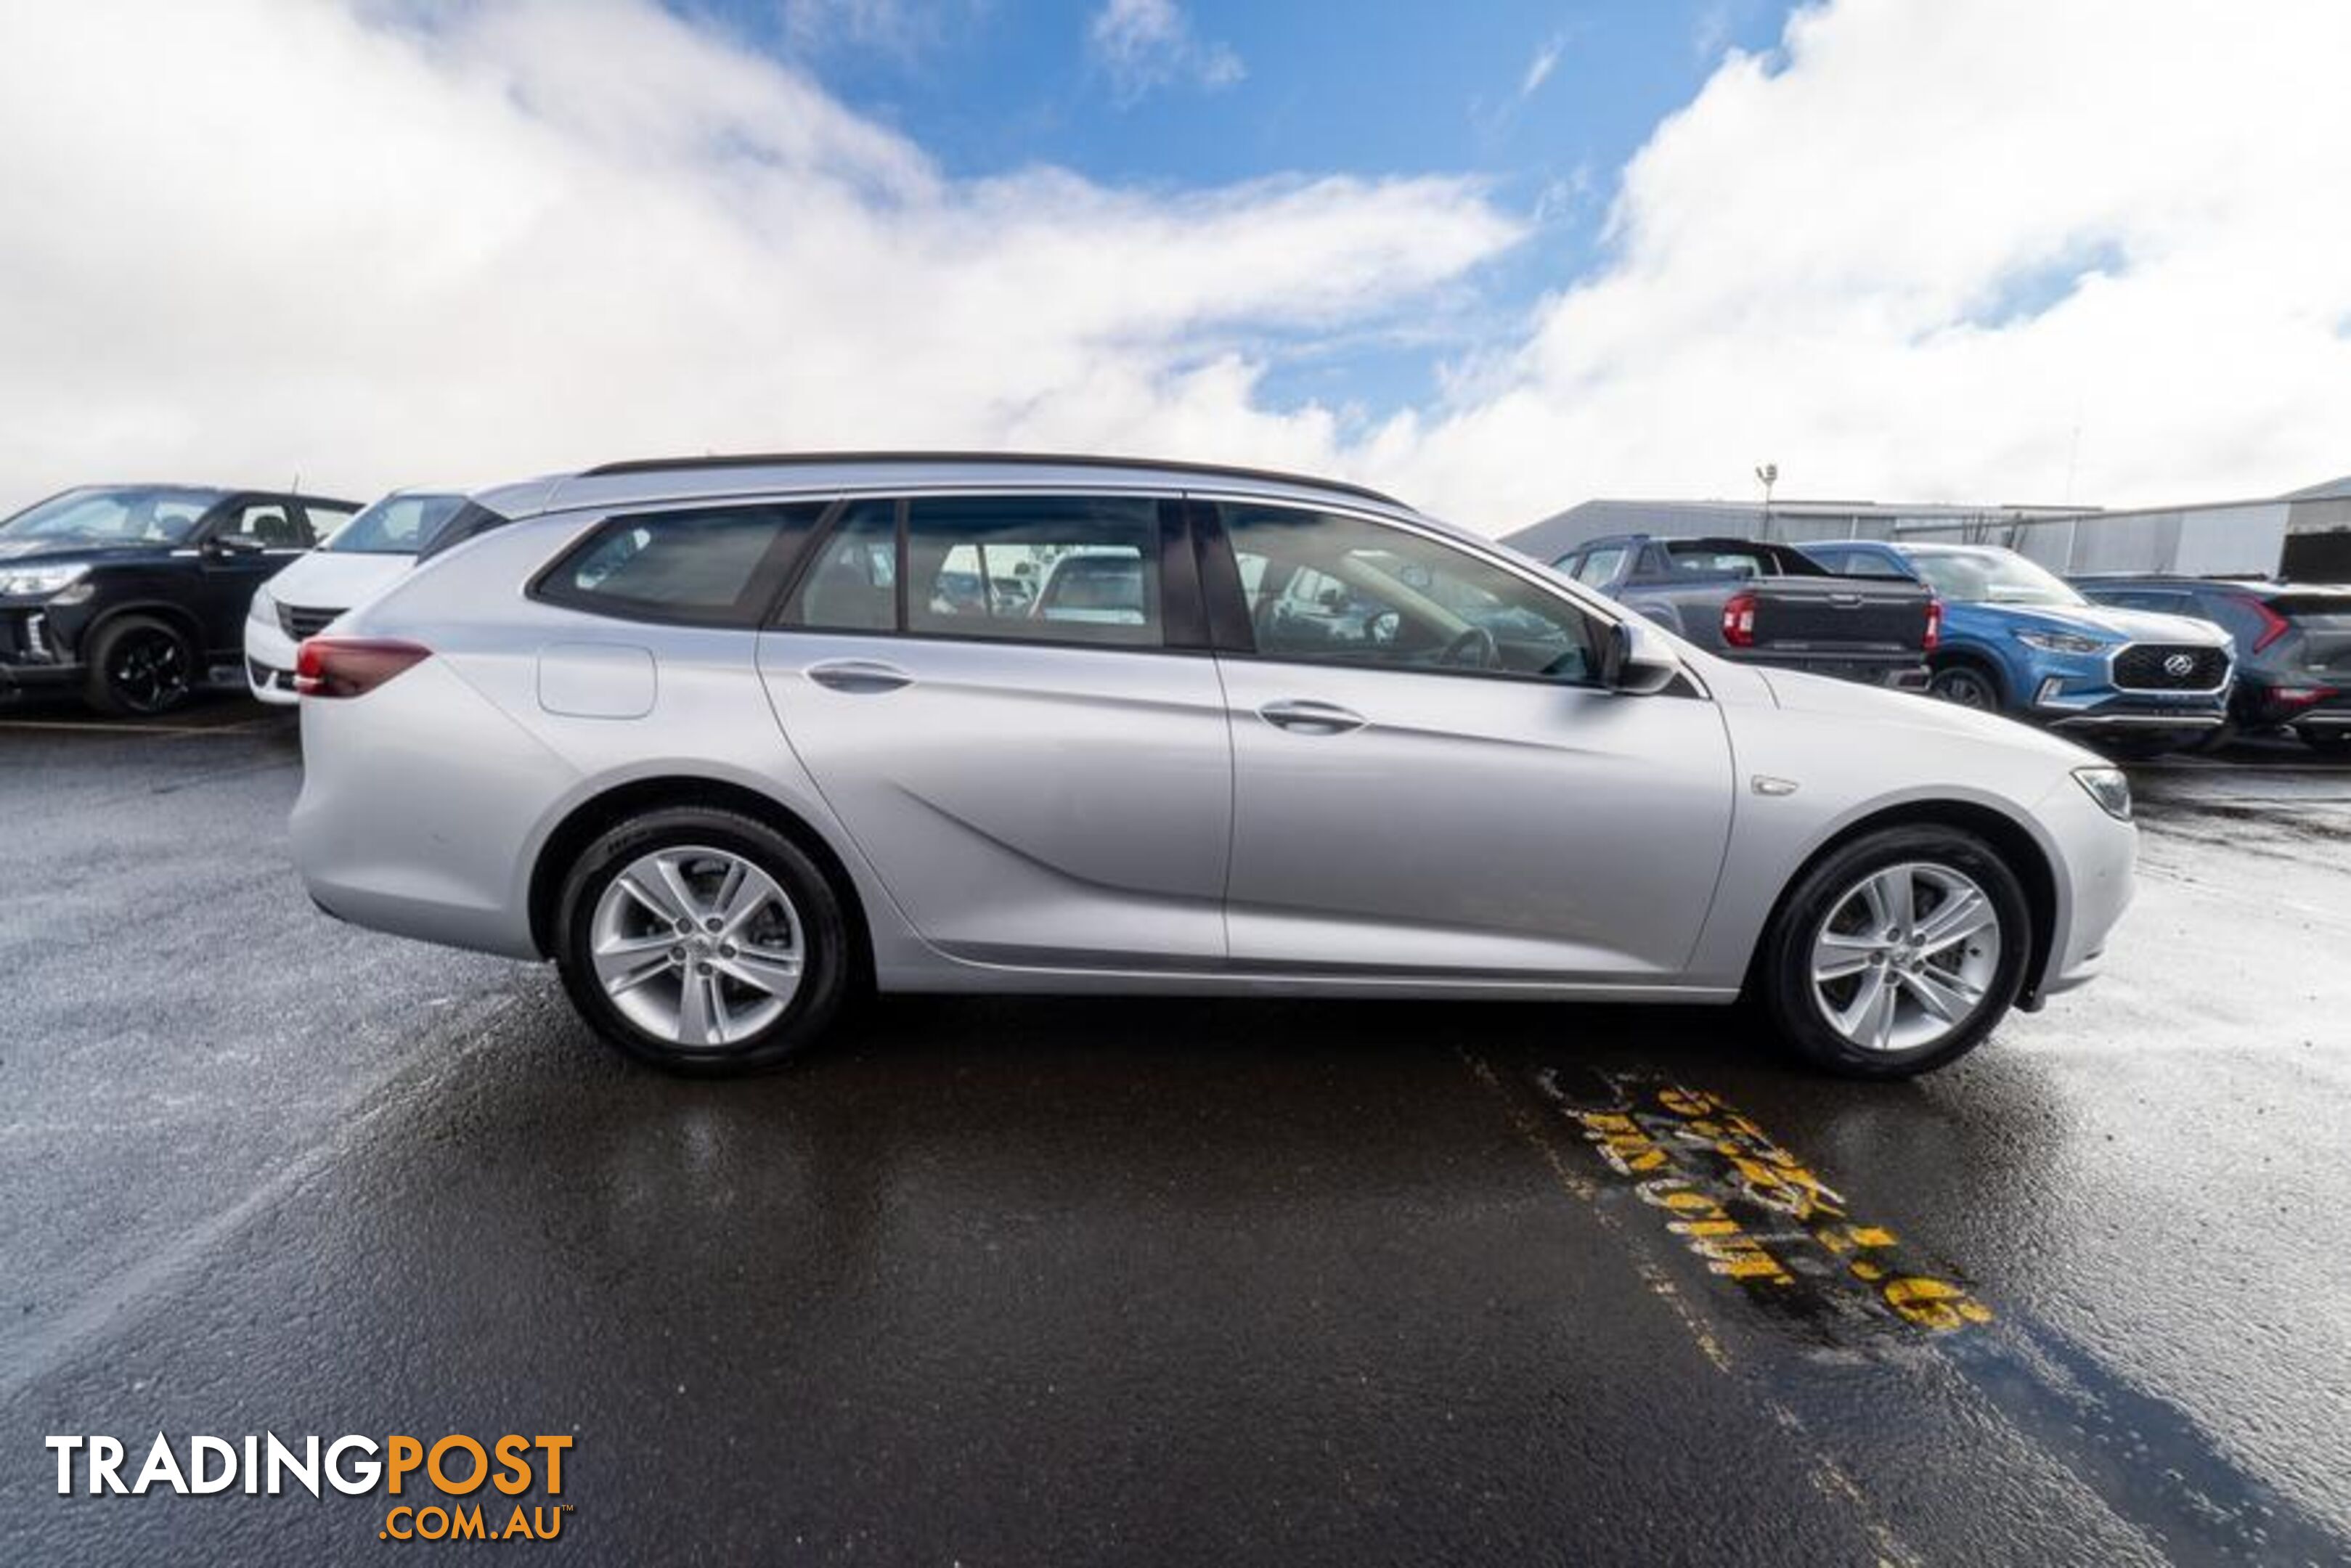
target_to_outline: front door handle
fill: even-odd
[[[859,659],[842,659],[818,663],[805,671],[810,679],[831,689],[852,694],[872,694],[893,691],[912,684],[914,678],[908,672],[884,662]]]
[[[1361,716],[1336,705],[1304,699],[1271,702],[1259,708],[1259,716],[1269,723],[1294,733],[1311,735],[1337,735],[1361,728],[1368,722]]]

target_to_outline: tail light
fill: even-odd
[[[320,636],[303,641],[298,653],[295,688],[302,695],[321,698],[350,698],[366,695],[431,656],[432,650],[421,644],[395,639]]]
[[[1726,645],[1743,648],[1753,646],[1757,596],[1752,591],[1741,591],[1731,595],[1724,603],[1721,613],[1721,635]]]
[[[2291,622],[2260,600],[2248,596],[2239,597],[2238,602],[2252,612],[2259,620],[2262,629],[2252,645],[2252,651],[2257,653],[2264,650],[2291,630]]]
[[[1939,643],[1944,612],[1938,599],[1930,599],[1927,611],[1921,652],[1930,653],[1936,650]]]

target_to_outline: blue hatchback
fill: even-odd
[[[2062,580],[2014,551],[1992,546],[1840,540],[1802,545],[1804,552],[1840,575],[1907,577],[1933,587],[1944,605],[1940,642],[1930,660],[1930,692],[1964,706],[2000,711],[2145,753],[2188,744],[2221,727],[2227,720],[2234,660],[2228,633],[2209,621],[2094,604]]]

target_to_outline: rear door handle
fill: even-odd
[[[833,690],[854,694],[873,694],[893,691],[912,684],[914,677],[902,668],[883,662],[859,659],[842,659],[818,663],[806,670],[809,679]]]
[[[1303,699],[1270,702],[1258,710],[1261,718],[1277,727],[1296,733],[1312,735],[1336,735],[1361,728],[1368,722],[1361,716],[1336,705]]]

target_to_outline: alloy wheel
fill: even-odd
[[[170,707],[187,693],[189,674],[186,652],[180,640],[162,629],[131,631],[115,643],[106,673],[110,686],[126,706],[141,713],[155,713]]]
[[[1962,707],[1988,710],[1997,706],[1989,681],[1973,670],[1955,667],[1937,674],[1930,682],[1929,690],[1934,695]]]
[[[647,852],[628,863],[600,894],[590,926],[589,951],[598,982],[615,1008],[645,1032],[684,1050],[718,1050],[761,1033],[781,1018],[799,987],[807,956],[799,914],[775,878],[738,852],[703,846],[674,846]]]
[[[1937,1044],[1968,1023],[1984,1007],[1999,968],[2002,941],[1999,914],[1990,896],[1972,878],[1945,864],[1910,861],[1868,873],[1834,901],[1813,939],[1810,974],[1815,1004],[1828,1025],[1851,1044],[1874,1052],[1908,1052]]]

